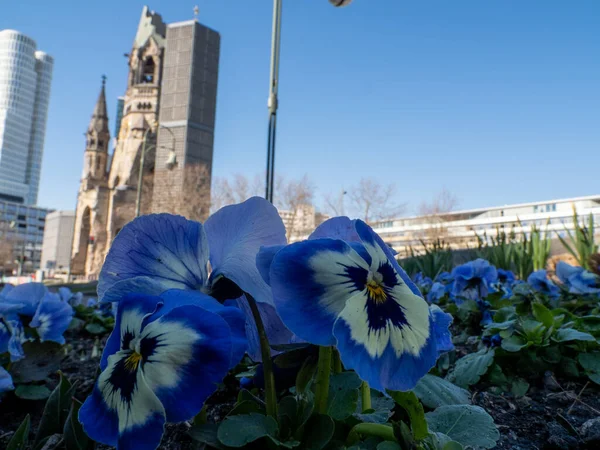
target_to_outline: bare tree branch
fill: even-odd
[[[393,202],[396,195],[395,187],[393,184],[385,185],[380,184],[377,180],[370,178],[362,178],[357,186],[350,189],[349,194],[353,209],[354,214],[368,223],[398,216],[405,210],[406,204],[397,204]]]
[[[459,202],[455,195],[444,187],[430,202],[422,202],[419,208],[419,214],[423,216],[425,223],[430,226],[425,230],[423,238],[426,240],[438,240],[446,238],[448,235],[445,223],[455,219],[452,215],[447,213],[452,212],[458,206]]]

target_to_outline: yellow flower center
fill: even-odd
[[[374,280],[372,280],[367,283],[367,289],[369,296],[375,303],[380,304],[385,302],[387,298],[387,295],[382,285]]]
[[[142,358],[142,355],[137,352],[134,352],[126,358],[125,363],[125,367],[128,371],[132,372],[136,370]]]

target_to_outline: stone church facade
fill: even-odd
[[[165,25],[160,15],[144,7],[131,52],[128,55],[128,77],[121,122],[113,154],[109,155],[110,136],[104,80],[86,135],[83,170],[78,196],[72,252],[71,273],[93,279],[98,275],[112,241],[121,228],[135,217],[142,156],[144,152],[141,182],[142,190],[139,213],[164,212],[177,213],[196,219],[204,219],[208,213],[213,150],[220,37],[218,33],[200,24],[195,20]]]

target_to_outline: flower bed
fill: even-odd
[[[600,439],[600,424],[593,421],[600,413],[597,385],[600,381],[598,278],[592,271],[559,264],[556,283],[542,270],[532,271],[522,280],[506,267],[497,267],[480,258],[446,272],[406,274],[391,251],[365,223],[341,217],[326,221],[304,242],[286,245],[284,227],[274,207],[255,197],[241,204],[223,208],[202,224],[166,214],[143,216],[124,227],[114,241],[98,280],[98,301],[62,289],[54,293],[38,283],[5,289],[0,295],[0,345],[1,361],[0,443],[8,448],[85,448],[116,446],[121,449],[194,448],[388,449],[535,448],[592,448]]]

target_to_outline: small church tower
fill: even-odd
[[[101,89],[86,135],[86,147],[83,168],[82,180],[86,180],[92,184],[102,183],[107,181],[107,168],[108,150],[110,138],[105,91],[105,85],[106,77],[103,75]]]
[[[81,178],[76,213],[72,255],[71,270],[72,274],[86,274],[96,272],[103,262],[96,249],[97,242],[104,243],[106,232],[105,220],[107,213],[109,197],[107,165],[110,136],[106,102],[105,83],[107,78],[103,75],[101,89],[86,134],[86,144],[82,176]]]

